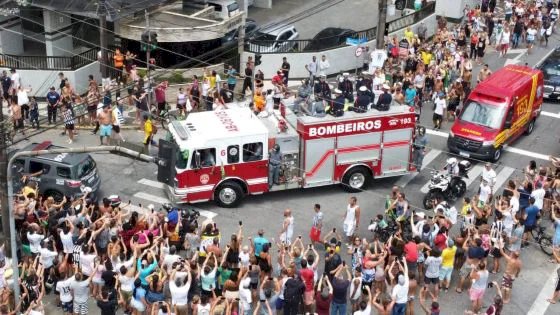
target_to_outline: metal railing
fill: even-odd
[[[339,38],[336,36],[338,40],[333,40],[334,43],[325,45],[324,43],[330,38],[326,38],[303,40],[289,40],[281,41],[252,39],[246,42],[245,49],[249,52],[262,54],[273,53],[291,53],[314,52],[318,52],[340,47],[346,46],[346,38],[359,39],[369,41],[376,39],[377,27],[373,27],[369,29],[352,33]],[[386,29],[391,33],[402,29],[408,26],[415,24],[429,16],[435,12],[435,2],[430,2],[420,10],[414,13],[386,23]],[[324,42],[320,45],[316,45],[320,42]]]
[[[0,54],[0,67],[12,68],[24,70],[75,70],[91,63],[97,61],[98,48],[92,48],[84,52],[73,56],[27,56],[4,54]]]

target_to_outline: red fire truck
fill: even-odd
[[[222,111],[192,113],[184,121],[172,121],[168,126],[167,140],[160,140],[159,155],[158,180],[166,184],[168,196],[174,203],[195,203],[213,200],[221,207],[236,207],[244,196],[266,193],[271,191],[322,186],[341,183],[347,191],[359,191],[365,189],[372,179],[406,174],[414,169],[411,165],[411,154],[415,125],[415,113],[407,106],[391,106],[390,110],[383,113],[372,109],[366,113],[347,112],[343,117],[316,117],[306,116],[298,117],[288,110],[283,115],[278,111],[266,117],[258,117],[249,108],[234,108]],[[279,184],[269,186],[269,151],[277,143],[282,153],[282,163]]]

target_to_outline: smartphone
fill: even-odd
[[[299,234],[298,239],[302,239],[302,236],[300,235]]]
[[[312,248],[312,244],[310,244],[308,246],[310,250]]]
[[[354,253],[357,253],[358,252],[358,248],[355,248],[354,251]]]
[[[200,246],[198,246],[197,249],[198,252],[200,252]]]
[[[239,226],[242,226],[243,225],[241,219],[239,222]]]
[[[346,262],[344,261],[342,261],[342,265],[345,266],[346,266]]]
[[[332,232],[335,233],[336,233],[336,228],[333,228]]]

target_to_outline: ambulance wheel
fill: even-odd
[[[531,120],[531,121],[527,127],[526,132],[525,130],[525,135],[529,135],[533,132],[535,124],[535,119]]]
[[[359,192],[365,189],[369,184],[371,177],[369,171],[364,167],[355,167],[349,171],[343,176],[342,183],[345,190],[349,192]]]
[[[240,185],[234,182],[227,182],[220,185],[218,189],[215,192],[214,199],[218,206],[226,208],[232,208],[237,207],[240,203],[243,197],[243,190]]]
[[[503,149],[504,148],[500,147],[496,149],[495,150],[493,154],[492,159],[493,162],[497,162],[501,157]]]

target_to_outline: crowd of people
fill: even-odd
[[[360,208],[357,198],[351,196],[340,227],[324,227],[321,205],[315,204],[309,235],[294,235],[294,218],[289,208],[285,211],[278,237],[269,236],[272,228],[248,230],[240,220],[237,233],[225,239],[216,223],[209,220],[200,223],[195,215],[171,208],[165,212],[143,207],[141,212],[131,211],[128,204],[112,204],[108,198],[96,203],[86,195],[82,198],[44,199],[34,182],[26,178],[13,206],[20,243],[20,279],[10,279],[13,272],[6,263],[4,247],[0,247],[0,314],[45,314],[44,296],[54,295],[59,308],[66,314],[88,314],[88,301],[94,300],[103,315],[115,314],[118,308],[128,314],[348,314],[413,314],[418,307],[426,314],[443,314],[446,307],[439,304],[441,294],[462,294],[468,287],[469,313],[501,314],[511,299],[514,281],[522,271],[522,249],[534,242],[531,231],[551,220],[554,225],[552,263],[560,263],[560,162],[553,158],[551,167],[538,166],[531,160],[521,181],[509,180],[500,196],[496,182],[496,173],[490,164],[485,165],[476,195],[464,197],[460,210],[438,199],[433,215],[408,203],[404,190],[394,186],[387,200],[384,213],[373,218]],[[387,37],[386,50],[364,54],[364,69],[353,81],[347,73],[340,74],[336,87],[329,84],[326,75],[331,64],[326,55],[314,59],[304,67],[310,74],[295,94],[294,110],[309,115],[344,115],[345,111],[386,110],[395,103],[411,106],[421,115],[423,104],[430,103],[434,105],[433,126],[436,130],[453,118],[470,92],[472,81],[481,82],[492,73],[486,64],[473,79],[474,63],[484,64],[485,52],[493,47],[505,55],[510,45],[515,48],[524,43],[530,48],[537,41],[547,42],[558,16],[557,6],[550,1],[505,1],[503,19],[494,14],[496,1],[482,0],[480,6],[465,9],[465,22],[449,28],[442,20],[433,39],[428,41],[426,25],[406,29],[403,38]],[[137,122],[144,121],[144,145],[151,145],[154,131],[145,80],[137,74],[132,53],[117,51],[114,58],[117,82],[132,86],[125,98],[115,94],[116,102],[111,101],[114,85],[100,88],[92,77],[85,97],[78,96],[61,72],[59,89],[52,87],[47,95],[48,124],[62,117],[71,144],[76,124],[87,123],[99,133],[101,143],[114,132],[126,105],[137,110]],[[240,98],[250,89],[253,109],[258,114],[270,112],[292,93],[288,88],[290,65],[285,57],[272,81],[272,89],[265,90],[264,75],[249,58],[242,77],[232,66],[224,72],[225,80],[215,71],[205,70],[201,81],[194,75],[192,83],[178,90],[176,100],[169,100],[166,81],[154,86],[153,98],[158,116],[167,110],[167,102],[175,101],[180,116],[195,111],[223,109],[235,100],[237,78],[244,78]],[[23,86],[18,72],[13,68],[9,77],[5,72],[1,79],[4,99],[9,101],[14,128],[24,130],[24,120],[39,128],[37,102],[25,95],[31,91]],[[419,170],[427,147],[426,137],[415,140],[415,163]],[[555,304],[560,298],[560,279],[549,301]],[[17,306],[12,290],[17,284],[22,289]],[[493,296],[491,305],[483,310],[482,301],[489,293]],[[367,235],[359,235],[360,227],[370,219]]]

